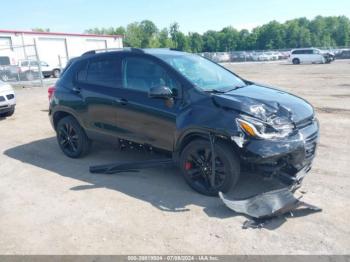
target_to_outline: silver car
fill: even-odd
[[[13,115],[15,111],[16,102],[16,98],[15,93],[12,87],[8,84],[1,81],[0,82],[0,117],[7,117]]]

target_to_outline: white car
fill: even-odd
[[[0,82],[0,117],[8,117],[14,114],[15,111],[16,101],[15,93],[12,87],[8,84],[1,81]]]
[[[329,55],[324,53],[320,50],[315,48],[302,48],[298,49],[291,50],[291,54],[289,58],[289,61],[294,64],[309,63],[328,63],[332,61],[333,60],[329,60],[328,56]]]
[[[19,60],[18,65],[20,69],[21,74],[25,77],[23,78],[27,80],[32,80],[39,77],[39,69],[38,62],[35,60]],[[41,64],[41,69],[43,77],[48,77],[52,76],[56,78],[58,78],[60,74],[60,70],[58,66],[51,66],[47,63],[43,61],[41,61],[40,66]]]
[[[253,61],[269,61],[269,56],[267,54],[260,52],[255,52],[257,53],[253,53],[252,56]]]
[[[272,60],[274,61],[279,59],[279,54],[276,52],[267,52],[264,54],[268,56],[268,60]]]

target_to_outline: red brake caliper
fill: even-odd
[[[186,162],[184,166],[185,171],[186,170],[188,170],[192,169],[192,163],[190,162]]]

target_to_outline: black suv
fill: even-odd
[[[59,146],[66,155],[73,158],[78,158],[88,153],[92,140],[106,140],[110,142],[120,139],[168,151],[179,166],[186,180],[193,189],[208,195],[217,195],[218,191],[226,192],[237,183],[242,169],[248,169],[261,174],[278,177],[287,183],[294,185],[300,183],[304,176],[310,169],[315,154],[319,133],[319,127],[312,106],[304,100],[285,92],[253,83],[243,79],[221,66],[197,55],[165,49],[130,49],[92,51],[72,60],[61,75],[51,100],[49,113],[52,125],[56,132]]]

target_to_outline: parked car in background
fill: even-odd
[[[7,56],[0,56],[0,80],[4,82],[6,82],[10,80],[11,79],[18,79],[19,74],[19,70],[18,66],[10,64],[10,58]]]
[[[270,59],[270,58],[266,53],[260,52],[256,52],[252,54],[252,57],[253,61],[269,61]]]
[[[333,61],[334,59],[334,54],[327,52],[323,52],[319,49],[313,48],[301,48],[297,49],[293,49],[290,56],[289,61],[294,64],[309,63],[329,63]]]
[[[61,69],[56,66],[49,65],[49,64],[43,61],[41,61],[41,67],[42,73],[44,77],[51,77],[58,78],[60,75]]]
[[[26,80],[31,81],[35,79],[38,79],[40,75],[37,61],[33,60],[19,60],[18,63],[19,72],[19,76],[20,80]]]
[[[290,51],[280,51],[278,57],[279,55],[279,60],[281,60],[288,59],[290,57],[291,53]]]
[[[267,56],[268,60],[275,61],[279,59],[279,55],[278,52],[265,52],[264,54]]]
[[[8,117],[14,114],[15,111],[16,101],[15,93],[12,87],[7,83],[0,81],[0,117]]]
[[[336,59],[350,59],[350,50],[343,50],[339,52],[335,55]]]

